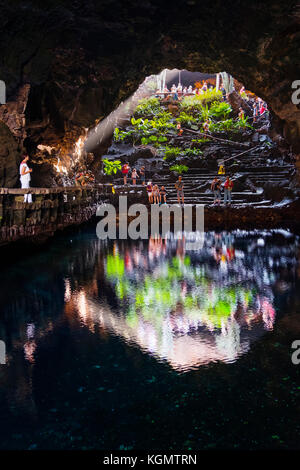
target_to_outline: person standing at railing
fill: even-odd
[[[32,171],[33,170],[28,167],[27,163],[29,160],[29,156],[27,155],[22,156],[24,157],[20,165],[20,171],[19,169],[20,176],[21,188],[23,189],[27,189],[30,187],[31,175]],[[32,203],[32,195],[30,194],[24,194],[24,202]]]

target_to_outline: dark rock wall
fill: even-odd
[[[26,113],[26,144],[31,148],[40,143],[54,145],[61,142],[67,129],[73,128],[80,133],[80,128],[91,126],[96,119],[105,116],[121,101],[130,95],[148,74],[158,73],[162,68],[183,68],[193,71],[216,72],[226,70],[258,95],[265,99],[276,117],[276,124],[289,140],[296,152],[300,152],[300,107],[291,103],[292,82],[300,78],[300,13],[296,7],[297,1],[267,0],[241,0],[205,2],[193,0],[171,1],[154,0],[140,1],[105,0],[97,1],[18,0],[2,3],[0,19],[0,45],[1,49],[0,78],[6,82],[9,101],[16,100],[21,86],[26,83],[31,84]]]
[[[16,137],[12,133],[6,124],[0,121],[0,187],[9,187],[7,188],[16,187],[18,179],[19,165],[22,157],[21,156],[19,144]]]

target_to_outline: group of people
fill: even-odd
[[[122,167],[121,171],[123,176],[124,185],[128,185],[127,184],[128,177],[130,170],[131,172],[132,185],[136,185],[137,179],[140,179],[142,186],[143,184],[144,187],[146,179],[145,168],[143,165],[138,171],[136,168],[131,169],[128,162],[126,162]]]
[[[224,183],[220,179],[217,175],[213,180],[211,184],[211,190],[213,191],[214,195],[214,204],[220,205],[221,201],[221,195],[222,187],[224,190],[224,203],[225,205],[229,204],[230,206],[232,199],[231,194],[232,196],[233,182],[228,175]]]
[[[151,181],[148,181],[146,188],[148,195],[148,199],[150,204],[163,204],[161,203],[167,204],[167,192],[164,186],[160,186],[162,187],[160,189],[157,184],[153,185]],[[184,186],[182,178],[182,176],[179,176],[178,179],[175,184],[175,188],[177,192],[177,196],[178,204],[180,204],[184,205]]]
[[[151,181],[148,181],[146,188],[148,196],[148,200],[150,204],[163,204],[161,203],[167,204],[167,194],[166,190],[164,186],[160,186],[162,187],[160,189],[157,184],[153,185]]]
[[[209,89],[210,85],[209,86],[205,80],[202,85],[202,87],[194,87],[193,89],[192,85],[186,86],[183,87],[180,83],[176,86],[174,83],[169,91],[168,86],[167,88],[166,84],[163,90],[157,90],[155,95],[159,96],[162,94],[171,94],[168,96],[172,96],[175,100],[180,98],[181,96],[186,95],[190,95],[194,94],[195,95],[199,95],[203,93]]]

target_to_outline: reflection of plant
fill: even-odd
[[[116,279],[115,290],[117,297],[129,303],[126,314],[126,321],[133,329],[137,326],[141,317],[146,321],[151,323],[160,332],[163,327],[163,322],[167,315],[173,311],[180,302],[182,306],[185,318],[193,322],[198,321],[210,327],[220,328],[236,310],[239,302],[246,308],[253,302],[253,292],[240,286],[232,287],[220,286],[211,281],[203,274],[199,274],[199,268],[192,265],[191,260],[187,255],[183,260],[175,257],[160,265],[160,269],[153,275],[148,274],[137,284],[126,277],[124,260],[118,255],[108,255],[106,266],[107,276]],[[194,283],[188,292],[182,292],[181,288],[182,282],[185,278]]]
[[[122,259],[118,254],[116,255],[107,255],[106,268],[106,270],[108,277],[113,277],[120,278],[124,276],[125,270],[125,266],[124,259]]]
[[[170,167],[170,168],[171,171],[175,171],[176,173],[181,174],[188,171],[188,166],[184,165],[180,165],[176,164],[178,165],[174,165]]]
[[[107,159],[103,159],[103,163],[104,167],[103,169],[105,174],[108,175],[116,174],[118,170],[121,170],[121,161],[119,160],[111,161]]]

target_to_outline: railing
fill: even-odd
[[[95,187],[87,186],[85,187],[41,188],[20,189],[0,188],[0,244],[7,243],[24,238],[52,234],[57,230],[65,227],[69,225],[78,224],[86,221],[94,215],[96,211],[97,203],[100,202],[104,193],[103,188],[96,186]],[[32,203],[24,202],[24,194],[32,194]]]
[[[105,201],[118,205],[118,199],[120,195],[127,195],[130,203],[136,202],[137,199],[145,200],[146,196],[145,188],[138,186],[136,188],[123,186],[118,186],[114,187],[109,183],[90,186],[59,187],[53,188],[32,188],[26,189],[12,188],[0,188],[0,245],[26,238],[48,236],[65,227],[82,223],[88,220],[96,213],[97,205]],[[32,194],[32,203],[24,202],[24,195]]]

